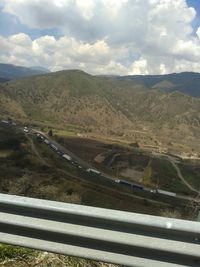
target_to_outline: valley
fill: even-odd
[[[96,140],[73,137],[61,138],[57,136],[53,137],[53,140],[43,133],[17,125],[13,126],[4,122],[0,126],[9,130],[10,127],[25,132],[25,136],[31,151],[33,163],[37,159],[41,167],[35,165],[35,171],[30,174],[29,163],[25,169],[23,177],[17,180],[17,187],[14,182],[14,190],[21,188],[20,193],[30,196],[53,199],[57,199],[57,193],[59,192],[59,200],[76,202],[77,201],[86,205],[115,208],[138,212],[138,208],[143,210],[143,213],[158,214],[165,209],[178,209],[182,216],[191,216],[191,212],[187,209],[198,205],[198,199],[197,199],[199,183],[191,184],[196,177],[189,181],[184,183],[177,174],[176,167],[181,172],[176,163],[178,158],[166,155],[156,155],[142,151],[139,149],[108,142],[104,143]],[[2,189],[9,193],[13,193],[13,184],[0,177],[3,184]],[[116,197],[120,199],[120,202],[112,202]],[[46,177],[48,180],[42,181],[39,177]],[[3,158],[9,160],[12,154]],[[192,171],[191,166],[188,169],[191,175]],[[105,203],[105,196],[110,200]],[[132,202],[127,205],[128,198]],[[41,188],[45,191],[40,195]],[[175,163],[174,170],[171,166]],[[49,170],[54,171],[49,175]],[[74,183],[76,189],[72,188]],[[37,177],[33,184],[34,177]],[[179,164],[182,159],[178,159]],[[57,189],[62,187],[61,191]],[[67,155],[64,160],[64,155]],[[62,178],[57,178],[61,175]]]
[[[200,0],[131,0],[31,0],[0,0],[0,267],[173,267],[200,267],[200,60]]]
[[[198,139],[200,132],[200,99],[177,92],[165,92],[156,89],[148,90],[145,86],[133,81],[93,76],[78,70],[71,70],[25,78],[0,84],[0,192],[4,193],[105,208],[162,216],[193,220],[197,219],[199,207],[200,177],[200,146]],[[36,255],[34,250],[31,255]]]
[[[1,84],[0,87],[0,118],[8,117],[28,124],[43,125],[46,127],[53,127],[65,132],[69,129],[89,138],[94,136],[108,140],[115,140],[119,142],[132,143],[138,143],[141,148],[158,152],[163,152],[175,154],[182,156],[198,158],[200,153],[200,143],[197,141],[200,134],[200,116],[198,111],[200,110],[200,100],[196,98],[177,92],[162,92],[158,90],[149,90],[144,86],[134,81],[120,80],[95,76],[76,70],[64,71],[26,78],[19,80]]]
[[[56,177],[67,177],[72,183],[77,179],[76,186],[86,183],[85,188],[97,189],[104,193],[111,190],[112,194],[120,195],[124,198],[134,197],[141,203],[125,205],[119,206],[115,203],[107,207],[119,208],[137,211],[143,201],[149,201],[148,208],[143,207],[144,213],[154,213],[154,205],[168,205],[175,208],[177,205],[184,206],[191,201],[195,203],[200,187],[199,171],[200,167],[200,145],[197,137],[200,132],[199,122],[200,99],[177,92],[162,92],[158,90],[149,90],[140,83],[127,79],[121,79],[93,76],[78,70],[70,70],[30,77],[1,84],[0,89],[1,98],[0,115],[4,126],[8,121],[8,126],[16,127],[23,130],[24,125],[29,129],[24,132],[28,146],[35,161],[39,161],[39,167],[35,162],[35,168],[40,170],[38,176],[47,176],[48,184],[52,183],[52,176],[49,172],[53,165],[53,172]],[[90,202],[85,201],[85,194],[80,187],[77,196],[87,205],[97,205],[102,197],[96,200],[86,194],[86,199],[94,199]],[[13,151],[6,147],[1,152],[1,160],[10,159]],[[65,154],[74,162],[64,162],[58,158]],[[42,141],[46,139],[51,144],[51,149]],[[98,172],[89,174],[90,169]],[[50,141],[48,135],[50,131],[52,136]],[[160,213],[161,209],[157,209],[156,215]],[[140,186],[143,190],[137,190]],[[53,146],[56,151],[52,152]],[[41,168],[44,173],[40,174]],[[149,205],[153,208],[152,212]]]

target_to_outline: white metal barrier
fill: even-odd
[[[63,254],[129,266],[146,267],[192,266],[196,267],[200,267],[200,223],[196,222],[153,216],[120,211],[57,202],[2,194],[0,194],[0,242],[15,245]]]

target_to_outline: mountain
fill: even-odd
[[[41,74],[48,73],[49,71],[43,68],[39,67],[27,68],[28,67],[17,66],[10,64],[6,64],[0,63],[0,82],[4,82],[10,80],[15,80],[20,78],[27,77],[35,75],[39,75]]]
[[[183,72],[181,73],[177,73],[162,75],[136,75],[116,77],[116,79],[129,81],[138,82],[150,89],[154,89],[155,88],[167,92],[179,91],[179,92],[187,94],[194,97],[200,97],[200,73],[188,72]]]
[[[123,88],[126,88],[127,82],[113,82],[108,79],[93,76],[78,70],[73,70],[71,71],[64,71],[38,76],[31,77],[9,83],[3,86],[2,92],[4,96],[15,101],[21,106],[21,111],[28,116],[37,120],[44,119],[42,120],[60,123],[70,123],[84,126],[101,127],[105,126],[110,123],[116,127],[119,120],[122,125],[129,123],[129,121],[122,112],[116,110],[115,107],[110,104],[110,89],[114,86],[119,85],[123,83]]]
[[[10,79],[2,78],[0,76],[0,83],[8,82],[9,80]]]
[[[71,124],[81,126],[85,131],[95,132],[104,135],[112,135],[127,140],[134,140],[140,138],[144,143],[147,142],[155,145],[155,140],[165,144],[174,142],[173,149],[181,143],[180,147],[189,147],[200,151],[200,145],[197,141],[197,138],[200,134],[200,99],[189,96],[179,92],[164,92],[155,88],[150,90],[139,81],[128,79],[118,79],[111,77],[101,77],[93,76],[78,70],[71,70],[30,77],[4,84],[0,88],[0,113],[1,117],[9,116],[13,118],[17,118],[54,124],[64,127]],[[165,82],[161,83],[170,88],[172,82]]]
[[[39,66],[32,66],[34,67],[30,67],[30,69],[41,72],[43,74],[51,72],[46,68]]]

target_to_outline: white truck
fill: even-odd
[[[44,139],[44,143],[48,145],[50,144],[50,141],[48,139]]]
[[[94,169],[90,168],[89,167],[86,171],[86,172],[91,173],[96,175],[100,175],[102,173]]]
[[[157,189],[156,190],[157,193],[169,196],[171,196],[175,197],[176,195],[176,193],[163,190]]]
[[[72,159],[69,155],[65,154],[63,154],[62,157],[69,161],[73,160]]]
[[[8,124],[10,123],[6,120],[1,120],[2,123]]]

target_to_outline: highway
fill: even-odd
[[[89,164],[85,161],[77,156],[69,150],[61,145],[57,142],[49,138],[50,137],[46,135],[40,131],[34,130],[33,131],[34,134],[39,134],[45,138],[49,140],[50,144],[51,144],[55,145],[58,149],[59,153],[61,153],[69,155],[72,159],[71,163],[81,167],[84,170],[90,169],[94,169],[94,167]],[[181,195],[177,195],[177,194],[171,192],[163,191],[169,194],[171,193],[175,195],[166,195],[166,197],[170,197],[173,199],[175,198],[179,200],[183,200],[190,201],[198,202],[200,201],[196,198],[189,197]],[[116,184],[119,180],[101,172],[99,176],[98,174],[98,177],[106,180]],[[159,195],[162,194],[157,192],[157,191],[147,187],[143,187],[142,191],[149,195]],[[174,159],[172,156],[165,155],[166,160],[169,160],[169,158],[174,161],[175,157]],[[130,185],[130,182],[123,180],[124,181],[128,183],[126,184],[119,184],[123,187],[127,186],[126,187]],[[139,188],[136,187],[132,189],[135,190],[138,194]],[[150,198],[146,196],[148,199]]]
[[[114,185],[119,186],[122,188],[128,188],[132,190],[132,193],[137,194],[138,197],[144,198],[154,201],[159,201],[159,199],[162,199],[161,202],[172,201],[177,200],[191,201],[195,203],[199,203],[199,200],[197,198],[189,197],[181,195],[177,195],[176,193],[160,190],[153,190],[149,188],[129,182],[125,180],[120,180],[112,177],[99,171],[92,166],[87,162],[80,158],[68,149],[64,147],[57,142],[53,140],[43,132],[25,127],[17,126],[15,123],[15,127],[17,127],[23,131],[25,135],[30,136],[36,136],[41,139],[44,144],[46,142],[43,141],[48,140],[48,144],[46,143],[55,153],[59,154],[64,161],[63,155],[66,154],[72,159],[67,161],[75,166],[80,170],[86,175],[86,174],[93,177],[95,182],[96,177],[98,184],[102,180],[107,181],[110,185],[116,184]],[[166,154],[166,160],[169,160],[169,158]],[[157,153],[155,156],[156,157],[160,156]],[[87,171],[92,169],[92,172]]]

